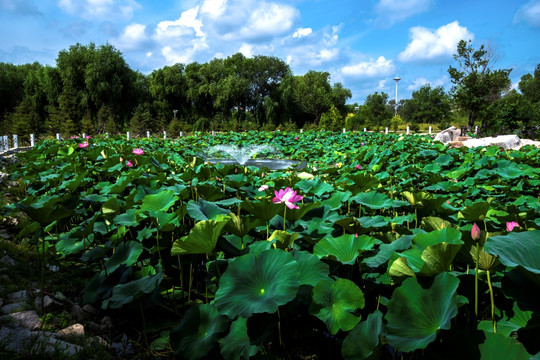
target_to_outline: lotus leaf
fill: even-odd
[[[189,360],[196,360],[208,355],[213,348],[217,345],[220,334],[227,330],[228,323],[227,318],[220,313],[213,304],[196,304],[189,309],[185,314],[180,325],[171,331],[170,336],[171,344],[175,353]]]
[[[484,332],[486,338],[485,342],[479,345],[481,356],[480,360],[505,360],[509,359],[516,360],[528,360],[532,357],[527,352],[522,344],[518,342],[515,338],[505,336],[501,334],[488,332]]]
[[[408,278],[395,290],[387,306],[388,311],[385,317],[387,323],[385,330],[387,342],[400,351],[407,352],[425,348],[436,338],[438,331],[442,329],[447,330],[451,325],[450,321],[458,314],[458,304],[467,300],[456,294],[460,279],[447,272],[443,272],[435,277],[431,288],[423,289],[415,278]]]
[[[171,251],[171,256],[186,254],[198,254],[211,253],[214,249],[223,228],[231,218],[227,216],[220,215],[214,220],[207,220],[199,221],[190,231],[188,235],[174,241]]]
[[[357,237],[351,233],[335,238],[329,235],[318,241],[313,248],[313,254],[320,258],[327,257],[334,257],[341,263],[350,265],[355,263],[356,259],[362,252],[371,250],[378,241],[377,239],[366,235],[361,235]]]
[[[368,358],[373,353],[374,349],[379,343],[379,337],[382,331],[383,324],[382,320],[383,314],[377,310],[373,313],[368,315],[365,321],[358,323],[347,335],[343,341],[342,350],[342,355],[345,360],[359,360]]]
[[[158,193],[146,195],[142,200],[141,211],[158,212],[166,212],[180,197],[176,196],[172,190],[165,190]]]
[[[230,211],[222,208],[211,202],[201,199],[197,202],[193,201],[189,201],[187,205],[187,211],[190,217],[196,221],[211,220],[216,220],[218,216],[226,215],[230,213]]]
[[[228,335],[220,342],[221,355],[227,360],[233,360],[248,359],[259,351],[257,345],[251,345],[247,330],[247,318],[240,317],[231,323],[230,329]]]
[[[148,294],[152,292],[158,287],[162,280],[164,275],[161,271],[154,275],[148,275],[136,280],[131,281],[127,283],[115,285],[112,290],[112,296],[103,302],[103,307],[106,308],[108,307],[113,309],[120,308],[124,305],[131,303],[133,300],[138,298],[145,294]]]
[[[362,292],[355,283],[347,279],[340,278],[334,282],[328,281],[321,281],[314,287],[312,298],[313,302],[310,308],[310,313],[326,323],[329,332],[334,336],[339,330],[348,331],[354,328],[361,318],[353,313],[364,306],[365,302],[364,297]]]
[[[278,307],[287,303],[295,298],[300,282],[300,267],[291,254],[280,249],[271,249],[257,253],[249,253],[233,259],[220,279],[219,288],[215,296],[215,303],[220,312],[232,318],[239,316],[248,318],[254,313],[273,313],[277,311]]]
[[[117,269],[120,265],[130,266],[136,262],[143,251],[143,247],[141,243],[134,241],[127,241],[121,243],[115,250],[114,254],[110,258],[105,264],[105,267],[109,273],[110,273]]]
[[[394,206],[394,201],[385,195],[377,191],[371,191],[366,193],[360,193],[350,198],[350,201],[356,202],[365,206],[371,209],[375,209],[390,208]]]
[[[328,264],[324,263],[316,256],[306,251],[294,251],[293,254],[294,258],[300,266],[300,285],[309,285],[313,286],[317,285],[321,281],[330,281],[329,274],[330,272]]]
[[[540,230],[532,230],[534,231],[512,232],[506,235],[495,236],[488,238],[484,246],[484,250],[488,253],[494,255],[499,256],[501,263],[509,267],[514,267],[521,266],[527,270],[535,274],[540,274]]]

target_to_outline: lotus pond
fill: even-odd
[[[18,186],[11,189],[16,201],[4,208],[4,214],[23,218],[17,241],[27,241],[40,252],[44,264],[80,269],[81,303],[89,303],[130,320],[141,335],[141,344],[151,356],[192,359],[457,359],[540,359],[540,218],[540,149],[531,146],[508,152],[495,147],[476,149],[446,147],[427,136],[405,136],[364,133],[279,133],[252,132],[211,135],[198,134],[174,140],[144,139],[127,140],[120,136],[40,142],[31,150],[19,155],[20,162],[9,169]],[[279,150],[281,158],[306,162],[306,168],[274,171],[259,167],[205,163],[201,155],[210,147],[222,144],[268,144]],[[51,276],[47,266],[43,266],[44,277]]]

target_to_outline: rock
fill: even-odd
[[[82,348],[81,346],[69,343],[59,339],[55,338],[55,334],[47,336],[42,333],[37,332],[34,338],[35,343],[31,349],[31,353],[37,355],[45,353],[51,355],[55,355],[60,352],[67,356],[71,357],[77,354]]]
[[[4,265],[5,266],[11,267],[16,265],[15,259],[14,261],[9,255],[4,255],[0,260],[0,264]]]
[[[2,345],[6,350],[20,354],[26,351],[28,346],[31,341],[31,334],[30,330],[23,328],[16,328],[2,327],[0,330],[0,339],[9,339],[9,341],[2,341]]]
[[[97,315],[98,314],[98,310],[91,305],[89,304],[87,304],[83,306],[82,309],[83,310],[88,313],[93,315]]]
[[[87,345],[92,347],[99,346],[106,347],[109,345],[107,341],[101,337],[99,336],[92,336],[94,337],[90,337],[87,341]]]
[[[11,302],[20,302],[24,301],[28,302],[32,299],[26,290],[22,290],[17,292],[11,293],[6,296],[6,300],[10,301]]]
[[[0,312],[4,314],[10,314],[17,313],[22,311],[27,310],[31,307],[30,306],[29,304],[25,302],[18,302],[16,303],[10,303],[5,305],[0,308]]]
[[[70,312],[73,319],[77,321],[81,321],[84,317],[84,312],[81,308],[81,307],[77,305],[73,305]]]
[[[510,149],[519,149],[521,146],[521,141],[517,135],[502,135],[495,137],[489,137],[474,139],[467,140],[463,142],[463,146],[471,148],[483,146],[493,146],[501,147],[507,150]]]
[[[53,300],[50,296],[46,295],[43,298],[43,309],[49,309],[56,306],[56,307],[61,306],[61,304]],[[42,303],[41,296],[37,296],[34,301],[34,304],[36,308],[41,309],[42,305]]]
[[[112,320],[109,316],[106,316],[102,318],[100,328],[104,330],[105,330],[109,329],[113,327]]]
[[[9,321],[13,323],[23,327],[29,330],[35,330],[41,328],[42,323],[39,317],[36,312],[37,311],[31,310],[23,311],[12,313],[7,315],[0,317],[0,319]]]
[[[461,134],[461,130],[457,129],[456,127],[452,126],[436,134],[434,141],[439,141],[445,144],[451,141],[457,140],[457,139]]]
[[[6,229],[0,229],[0,237],[6,239],[10,239],[11,237],[7,231]]]
[[[84,326],[81,324],[77,323],[56,332],[60,335],[65,337],[72,336],[83,337],[85,334]]]

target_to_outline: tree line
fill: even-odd
[[[521,93],[510,89],[510,69],[492,70],[492,54],[482,46],[476,51],[469,42],[461,41],[454,57],[459,65],[448,70],[454,86],[448,94],[442,88],[425,85],[397,104],[385,92],[369,94],[363,104],[347,104],[352,92],[340,83],[331,84],[329,72],[309,71],[303,75],[295,75],[284,61],[272,56],[256,56],[248,58],[238,53],[224,59],[214,59],[206,63],[177,64],[157,69],[147,75],[130,69],[120,52],[111,45],[77,44],[59,52],[55,66],[44,66],[38,63],[19,65],[0,63],[0,132],[4,134],[57,133],[69,134],[84,133],[112,133],[130,131],[135,135],[166,130],[173,135],[183,131],[276,129],[293,130],[298,128],[330,130],[393,127],[409,124],[414,128],[423,123],[446,126],[463,118],[470,129],[479,120],[484,130],[495,128],[513,132],[538,127],[540,110],[540,63],[532,74],[523,75],[519,87]]]

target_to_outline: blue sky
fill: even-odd
[[[340,82],[352,91],[352,101],[362,103],[367,95],[376,91],[388,93],[391,99],[395,97],[395,82],[391,79],[397,75],[402,78],[398,85],[398,99],[409,98],[412,92],[427,83],[450,90],[452,85],[447,72],[449,65],[456,65],[452,56],[460,39],[472,39],[475,49],[482,44],[489,45],[496,55],[495,68],[512,68],[511,79],[515,87],[523,74],[533,72],[536,65],[540,63],[540,0],[254,0],[0,0],[0,62],[19,64],[37,61],[54,67],[58,52],[77,43],[86,45],[91,42],[100,45],[108,42],[120,50],[131,68],[146,74],[157,68],[176,63],[205,62],[217,57],[225,58],[240,51],[246,56],[265,55],[275,56],[287,62],[295,75],[303,75],[307,70],[328,71],[331,75],[331,82]]]

